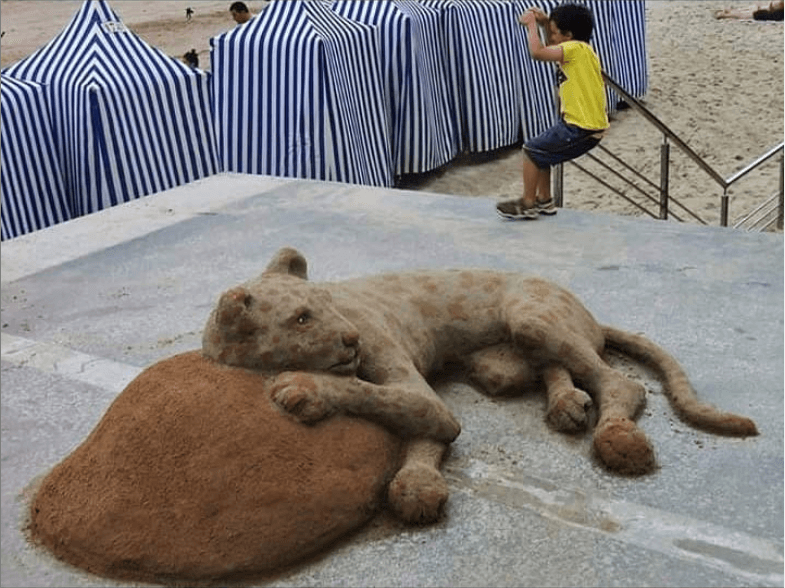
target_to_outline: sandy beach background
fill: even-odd
[[[717,20],[712,16],[717,9],[750,6],[749,2],[650,0],[645,3],[649,62],[649,91],[643,102],[723,177],[727,177],[783,140],[783,22]],[[230,1],[171,0],[132,1],[114,0],[109,3],[126,25],[152,45],[177,59],[192,48],[197,50],[202,68],[209,69],[209,38],[235,26],[228,11]],[[456,195],[507,198],[521,194],[521,152],[517,145],[490,153],[464,155],[437,171],[403,178],[399,187]],[[58,34],[81,5],[81,0],[36,1],[32,0],[1,0],[0,5],[0,59],[3,67],[26,57]],[[658,185],[662,134],[632,109],[616,113],[603,145]],[[673,146],[670,182],[671,194],[710,224],[719,225],[721,188],[703,171]],[[569,164],[565,169],[565,207],[584,210],[594,210],[639,216],[644,213]],[[776,191],[779,179],[779,158],[775,158],[731,188],[730,221],[756,206]],[[246,2],[254,14],[263,8],[267,2],[252,0]],[[635,190],[625,187],[624,192],[639,201],[645,201]],[[606,172],[602,176],[621,189],[622,184]],[[186,20],[186,7],[194,9],[191,20]]]

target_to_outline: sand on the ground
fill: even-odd
[[[644,104],[725,179],[783,140],[783,23],[714,19],[714,12],[723,8],[742,8],[754,3],[692,0],[651,1],[646,2],[647,43],[649,63],[649,88]],[[109,3],[126,25],[152,45],[177,59],[192,48],[197,50],[202,68],[209,69],[209,39],[235,26],[228,10],[230,1],[170,0],[134,1],[115,0]],[[519,146],[510,146],[491,153],[462,155],[445,167],[428,173],[400,178],[399,187],[432,192],[503,199],[522,194],[521,157]],[[56,36],[79,8],[81,0],[34,1],[30,0],[1,0],[0,23],[5,33],[0,41],[0,60],[3,67],[27,56]],[[638,178],[634,181],[655,198],[660,179],[660,148],[664,135],[632,109],[616,113],[603,146],[654,184],[654,188]],[[671,145],[670,194],[711,225],[719,225],[722,188],[676,147]],[[565,166],[564,201],[565,207],[640,216],[646,214],[572,165]],[[780,157],[775,157],[729,189],[730,223],[776,193],[780,180]],[[600,173],[604,180],[656,213],[657,205],[596,164],[583,158],[579,163]],[[246,2],[254,13],[261,11],[268,2],[253,0]],[[673,211],[690,222],[697,222],[677,207]],[[192,19],[186,20],[186,7],[194,8]]]

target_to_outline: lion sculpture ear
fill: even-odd
[[[307,280],[307,263],[305,258],[300,252],[293,248],[289,247],[284,247],[278,251],[269,263],[264,272],[265,274],[278,273],[287,274]]]
[[[235,327],[241,323],[240,318],[250,306],[253,298],[250,292],[242,286],[238,286],[227,291],[221,295],[216,310],[216,322],[223,327]]]
[[[248,340],[258,329],[249,310],[254,301],[253,295],[245,286],[238,286],[223,293],[209,317],[202,334],[202,350],[205,355],[217,361],[226,363],[224,353],[230,345]]]

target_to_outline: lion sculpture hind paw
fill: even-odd
[[[638,475],[652,472],[657,467],[653,447],[644,433],[633,421],[625,418],[612,418],[597,427],[593,441],[594,449],[601,461],[610,469],[622,474]]]

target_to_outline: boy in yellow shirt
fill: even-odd
[[[509,219],[536,219],[541,214],[551,215],[557,213],[550,192],[550,166],[579,157],[598,144],[609,124],[606,111],[605,89],[598,57],[589,44],[594,25],[593,17],[589,9],[581,5],[568,4],[558,6],[548,15],[536,7],[526,11],[518,20],[528,28],[528,43],[531,56],[536,60],[556,62],[559,66],[561,117],[557,124],[524,144],[523,178],[524,182],[523,198],[499,202],[496,207],[500,216]],[[537,33],[538,23],[548,28],[548,46],[543,46]]]

